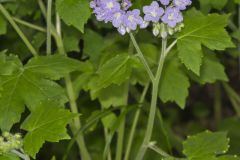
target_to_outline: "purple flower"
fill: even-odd
[[[122,0],[121,7],[122,5],[123,10],[128,10],[132,5],[131,1],[129,0]]]
[[[90,2],[90,8],[94,9],[100,5],[100,4],[99,0],[94,0]]]
[[[104,0],[100,1],[100,7],[104,10],[108,12],[113,12],[120,9],[120,4],[116,1],[118,0]]]
[[[144,20],[140,25],[140,28],[143,29],[147,28],[149,26],[149,22]]]
[[[179,9],[175,7],[168,7],[165,11],[165,13],[163,17],[162,16],[162,21],[170,27],[173,28],[179,23],[183,21],[183,17]]]
[[[125,35],[126,31],[127,32],[125,27],[123,26],[119,26],[121,27],[118,27],[117,31],[118,29],[118,31],[121,35]]]
[[[169,5],[170,1],[171,0],[160,0],[161,4],[166,6]]]
[[[192,1],[190,0],[173,0],[173,4],[178,8],[180,9],[178,10],[185,10],[187,6],[191,5],[192,3]]]
[[[124,17],[123,22],[124,20],[124,26],[126,27],[126,31],[129,32],[132,30],[136,30],[137,26],[142,24],[143,22],[143,20],[141,16],[140,15],[140,11],[137,9],[135,9],[131,11],[127,11],[127,12]]]
[[[120,10],[120,4],[116,1],[118,0],[94,0],[90,2],[90,7],[93,8],[93,13],[97,14],[96,15],[97,20],[102,21],[108,22],[112,20],[113,17],[112,16],[115,12]]]
[[[117,28],[123,25],[123,21],[125,13],[124,11],[120,10],[116,12],[113,14],[113,17],[112,22],[113,26]]]
[[[143,9],[144,15],[145,13],[144,20],[146,21],[150,21],[155,22],[155,23],[159,21],[161,16],[165,13],[164,12],[163,8],[159,7],[159,4],[155,1],[153,1],[150,6],[144,6]]]

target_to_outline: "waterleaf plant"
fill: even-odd
[[[222,81],[232,104],[239,117],[239,106],[240,102],[237,93],[226,84],[229,78],[221,61],[216,53],[232,50],[238,45],[238,28],[233,23],[231,28],[236,29],[231,36],[227,28],[233,15],[213,12],[239,4],[237,0],[229,2],[222,0],[217,1],[203,0],[196,1],[188,0],[155,0],[151,1],[111,0],[53,0],[42,1],[20,0],[18,1],[0,1],[0,35],[9,43],[7,44],[0,38],[2,44],[0,56],[0,160],[19,160],[42,159],[42,153],[52,142],[57,142],[58,153],[47,153],[48,159],[60,159],[105,160],[128,160],[133,159],[137,160],[150,159],[175,160],[239,160],[238,156],[231,152],[230,141],[226,132],[215,132],[207,131],[192,135],[185,138],[183,133],[173,133],[179,128],[172,129],[175,121],[179,121],[177,112],[184,112],[188,106],[189,89],[194,82],[202,85]],[[211,128],[216,129],[221,119],[219,84],[217,85],[215,95],[216,126]],[[173,103],[180,107],[180,111],[174,112],[165,105]],[[200,112],[197,116],[208,114]],[[170,117],[161,116],[170,113]]]

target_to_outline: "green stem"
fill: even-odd
[[[123,146],[124,140],[125,124],[125,118],[124,118],[121,123],[118,130],[118,136],[117,143],[116,156],[115,160],[122,160],[122,156]]]
[[[70,75],[65,76],[65,80],[67,92],[69,99],[70,108],[73,113],[79,114],[78,108],[77,106],[75,93],[73,87],[73,86]],[[79,147],[81,156],[83,160],[91,160],[90,154],[88,152],[85,142],[84,138],[83,133],[79,133],[77,137],[76,138],[77,143]],[[59,50],[59,53],[67,56],[66,51],[65,53],[63,42],[61,37],[61,33],[56,33],[58,32],[54,29],[56,28],[52,28],[53,32],[54,32],[54,36],[56,40],[57,46]],[[81,121],[79,117],[77,117],[72,121],[74,122],[70,125],[73,133],[76,133],[81,127]]]
[[[149,148],[156,152],[162,156],[166,158],[170,158],[168,157],[174,158],[172,157],[167,153],[165,151],[158,147],[154,144],[149,144],[148,147]]]
[[[51,53],[51,31],[52,19],[51,21],[52,13],[52,0],[48,0],[47,11],[47,40],[46,49],[47,55],[50,55]]]
[[[42,0],[38,0],[38,4],[42,13],[42,14],[46,20],[47,15],[46,14],[47,11],[44,4]]]
[[[70,108],[73,114],[74,113],[79,114],[78,108],[76,102],[76,98],[74,94],[74,91],[70,75],[69,75],[65,77],[65,80],[67,91],[69,98]],[[76,140],[79,146],[82,159],[86,160],[90,160],[91,159],[86,147],[83,135],[82,133],[79,133]],[[81,122],[79,117],[75,117],[77,118],[74,118],[73,123],[71,126],[73,133],[76,133],[81,127]]]
[[[104,128],[105,141],[107,144],[108,139],[110,135],[109,136],[108,129],[106,128]],[[107,160],[112,160],[111,153],[111,149],[110,148],[108,149]]]
[[[125,120],[126,120],[124,116],[123,120],[122,120],[118,130],[117,146],[116,151],[116,156],[115,160],[122,160],[122,155],[123,151],[124,141],[125,125]],[[129,82],[127,81],[125,85],[126,85],[125,88],[126,86],[126,91],[124,100],[125,102],[124,101],[125,107],[126,107],[128,103],[128,98],[129,86]],[[124,108],[120,111],[123,112],[124,112]]]
[[[34,56],[38,56],[37,52],[34,48],[30,42],[18,26],[13,19],[9,13],[4,7],[1,3],[0,6],[0,10],[1,12],[8,21],[12,26],[21,38],[29,50]]]
[[[144,66],[149,76],[152,81],[154,80],[154,76],[145,58],[144,57],[144,56],[140,48],[137,43],[135,38],[131,32],[130,34],[129,34],[135,48],[137,52],[137,55]]]
[[[42,32],[46,32],[45,28],[41,27],[31,23],[27,22],[16,17],[13,17],[13,20],[18,23],[29,28]]]
[[[174,157],[170,155],[160,148],[158,147],[153,143],[151,144],[149,144],[148,147],[149,148],[162,156],[162,157],[171,159],[176,160],[185,160],[185,158],[180,158]]]
[[[144,139],[142,144],[140,148],[136,157],[136,160],[142,160],[147,150],[148,145],[150,142],[152,134],[154,123],[156,112],[158,95],[160,79],[161,79],[161,75],[166,56],[167,44],[167,39],[163,39],[162,42],[162,50],[159,62],[159,64],[156,75],[153,82],[152,87],[152,95],[151,102],[150,111],[148,119],[147,127]]]
[[[27,155],[18,151],[19,150],[12,149],[14,150],[11,150],[12,153],[16,154],[16,155],[24,160],[30,160],[30,157]]]
[[[134,116],[133,124],[131,128],[130,134],[129,136],[127,145],[125,155],[124,160],[128,160],[130,155],[132,145],[134,137],[136,131],[137,123],[138,123],[141,111],[142,103],[143,103],[146,96],[147,92],[149,88],[149,82],[144,88],[141,96],[140,99],[139,103],[140,103],[139,109],[137,110]]]

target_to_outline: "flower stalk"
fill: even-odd
[[[147,150],[148,146],[148,145],[150,142],[153,130],[154,122],[156,113],[158,96],[159,88],[160,81],[164,64],[168,52],[169,52],[167,48],[167,38],[163,39],[162,40],[162,49],[159,62],[158,68],[156,74],[152,80],[152,94],[151,101],[150,112],[148,118],[147,127],[145,135],[145,137],[141,146],[136,157],[136,160],[142,160]],[[130,33],[131,38],[134,39],[134,38]],[[133,43],[135,42],[137,41],[133,41]],[[141,51],[140,53],[137,54],[141,54]],[[145,59],[144,56],[143,58]]]

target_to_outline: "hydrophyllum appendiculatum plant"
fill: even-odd
[[[103,160],[112,156],[111,142],[115,133],[118,135],[115,155],[117,160],[126,159],[131,159],[130,154],[132,150],[137,124],[140,118],[140,109],[136,110],[133,123],[128,137],[124,138],[126,114],[135,107],[128,104],[128,96],[131,86],[138,84],[144,86],[143,93],[137,101],[141,108],[150,87],[152,93],[146,132],[142,143],[134,154],[134,159],[139,160],[143,159],[148,149],[155,150],[164,160],[179,159],[168,154],[164,151],[151,139],[156,115],[162,116],[157,106],[158,96],[165,103],[170,101],[175,102],[184,110],[191,79],[202,84],[215,82],[217,80],[227,81],[228,79],[221,64],[212,51],[235,47],[225,29],[230,15],[209,14],[205,15],[194,9],[186,10],[193,2],[189,0],[168,0],[152,1],[139,9],[134,9],[134,2],[127,0],[94,0],[90,2],[83,0],[56,0],[56,25],[52,23],[52,1],[48,0],[46,5],[40,0],[38,4],[47,24],[46,29],[38,26],[32,25],[12,16],[7,9],[10,6],[0,3],[0,9],[4,22],[8,21],[18,34],[34,57],[24,63],[17,56],[9,54],[6,50],[1,53],[0,62],[1,67],[0,74],[1,95],[0,100],[0,126],[2,133],[0,140],[0,150],[1,158],[15,159],[19,157],[25,159],[35,158],[39,150],[46,141],[53,142],[70,138],[66,131],[66,126],[69,122],[73,137],[72,141],[77,142],[82,159],[87,160],[93,159],[84,140],[83,130],[89,123],[82,128],[76,101],[80,90],[89,91],[92,99],[98,98],[102,107],[106,112],[95,113],[89,121],[94,122],[101,118],[105,130],[106,142],[103,152]],[[100,39],[94,32],[88,31],[84,37],[86,44],[87,51],[91,60],[84,62],[67,57],[67,51],[73,49],[68,44],[62,32],[61,19],[68,25],[72,25],[83,33],[84,26],[91,14],[90,6],[97,20],[112,24],[125,39],[131,38],[128,51],[110,55],[104,54],[100,56],[92,55],[95,50],[91,40]],[[189,159],[239,159],[235,156],[218,156],[227,153],[229,141],[225,133],[219,132],[215,133],[205,132],[188,138],[183,145],[183,154]],[[46,56],[39,55],[37,49],[30,42],[18,25],[26,25],[39,31],[47,33],[46,44]],[[135,38],[137,34],[150,28],[157,41],[161,41],[161,53],[153,55],[145,53],[150,45],[139,44]],[[22,135],[9,133],[14,124],[21,122],[20,129],[27,132]],[[25,120],[21,121],[21,115],[25,110],[25,105],[30,113]],[[112,43],[108,42],[97,52],[103,52]],[[71,112],[63,107],[68,101]],[[51,42],[53,36],[57,49],[53,48]],[[116,109],[120,110],[119,117],[114,113]],[[71,72],[77,73],[71,78]],[[128,139],[124,148],[124,139]],[[199,145],[204,146],[199,149]],[[51,54],[55,52],[59,54]]]

